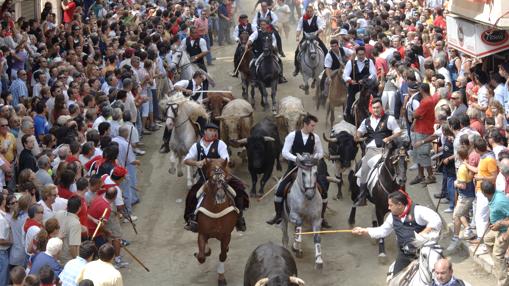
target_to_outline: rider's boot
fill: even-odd
[[[367,205],[366,199],[368,191],[367,184],[368,183],[362,183],[360,187],[360,192],[358,196],[354,205],[354,206],[358,207]]]
[[[198,225],[196,219],[196,215],[193,213],[189,218],[187,223],[184,227],[185,230],[191,231],[196,233],[198,230]]]
[[[299,50],[297,49],[295,53],[294,61],[294,65],[295,69],[294,68],[293,76],[295,77],[299,74],[300,68],[299,63],[297,58],[298,56]]]
[[[240,210],[239,212],[239,216],[237,221],[236,226],[237,231],[244,232],[245,232],[247,228],[246,225],[245,220],[243,216],[243,210]]]
[[[327,202],[324,202],[322,205],[322,211],[321,215],[322,221],[321,227],[325,229],[329,229],[332,228],[331,225],[329,225],[325,218],[325,213],[327,206]]]
[[[169,142],[163,142],[163,143],[160,148],[159,152],[162,153],[168,153],[170,151]]]
[[[272,225],[281,223],[282,219],[283,203],[284,202],[274,202],[275,209],[276,215],[271,219],[265,222],[268,223],[266,224]]]

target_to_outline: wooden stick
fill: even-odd
[[[352,233],[352,230],[327,230],[325,231],[315,231],[307,232],[295,233],[295,235],[303,235],[320,234],[325,234],[342,233]]]
[[[472,257],[473,255],[474,257],[479,247],[484,241],[485,236],[490,229],[490,225],[488,225],[479,242],[474,250]]]
[[[126,246],[121,247],[137,262],[148,272],[150,272],[150,270],[142,263],[144,262],[142,262],[131,252],[130,252]]]
[[[94,239],[97,234],[98,231],[100,227],[103,223],[104,218],[108,209],[106,208],[105,208],[101,217],[97,226],[96,227],[92,237],[92,241]]]
[[[258,199],[256,200],[259,202],[263,199],[270,193],[275,190],[276,187],[285,179],[297,169],[298,168],[297,166],[295,167],[283,177],[281,178],[279,182],[278,182],[268,191],[261,197]]]
[[[247,46],[246,46],[245,50],[234,72],[235,75],[238,71],[238,69],[239,69],[244,57],[246,54],[248,50]]]

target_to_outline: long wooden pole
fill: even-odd
[[[150,272],[150,270],[144,265],[142,261],[137,258],[132,252],[130,252],[126,246],[121,247],[138,263],[148,272]]]
[[[326,234],[343,233],[352,233],[352,230],[326,230],[324,231],[314,231],[308,232],[294,233],[297,235],[304,235],[321,234]]]
[[[248,50],[248,48],[246,47],[242,56],[234,72],[235,75],[238,71],[238,69],[239,69],[244,57],[246,54]]]
[[[273,191],[274,191],[277,186],[285,179],[294,172],[297,168],[297,166],[296,166],[282,178],[268,191],[261,197],[257,200],[258,202],[265,198],[265,197]]]
[[[92,240],[94,239],[97,234],[98,231],[100,227],[103,223],[103,221],[108,209],[106,208],[105,208],[101,217],[97,226],[96,227],[94,232],[92,236]]]

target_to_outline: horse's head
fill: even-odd
[[[304,37],[305,39],[302,45],[302,49],[305,53],[309,55],[310,59],[315,60],[317,56],[317,47],[315,43],[316,36],[313,34],[306,34]]]
[[[387,158],[390,160],[389,163],[394,168],[395,174],[395,181],[400,187],[404,188],[406,181],[406,177],[407,163],[409,160],[409,156],[407,152],[407,143],[399,140],[388,142],[385,147],[388,153]]]
[[[228,161],[221,159],[206,159],[206,163],[203,169],[208,179],[208,183],[210,187],[208,191],[212,191],[215,198],[216,204],[223,204],[226,200],[226,194],[225,189],[227,188],[226,177],[228,176],[227,165]]]
[[[302,155],[298,154],[296,163],[298,167],[297,182],[301,187],[301,191],[303,192],[306,199],[311,200],[314,198],[316,192],[315,187],[316,189],[317,177],[317,168],[318,160],[314,158],[311,154],[305,153]]]
[[[177,104],[173,104],[173,103],[169,105],[166,116],[166,125],[169,130],[173,129],[176,123],[176,119],[178,115],[178,111],[179,105]]]
[[[245,46],[249,38],[249,33],[247,31],[243,31],[239,36],[239,41],[241,45],[241,46]]]
[[[262,38],[262,50],[264,55],[267,56],[272,54],[273,53],[272,38],[270,34],[268,35],[264,35]]]
[[[432,276],[436,262],[443,258],[442,249],[437,243],[433,242],[428,242],[421,247],[419,253],[419,272],[420,280],[428,285],[432,282],[433,277]]]
[[[186,52],[180,49],[177,49],[173,52],[172,57],[172,63],[178,68],[179,68],[190,63],[189,57]]]
[[[328,142],[329,158],[331,160],[338,163],[340,168],[348,168],[351,166],[351,162],[355,159],[358,149],[353,136],[346,131],[342,131],[330,137],[326,136],[324,132],[323,136],[324,140]]]

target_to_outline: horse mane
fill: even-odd
[[[183,112],[185,112],[191,121],[195,121],[200,117],[202,117],[208,120],[209,119],[209,115],[207,111],[203,105],[194,101],[190,100],[185,102],[179,107],[181,108]]]

